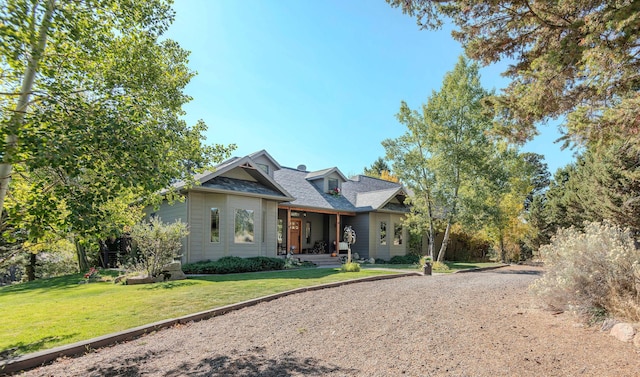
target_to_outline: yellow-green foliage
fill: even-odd
[[[349,263],[346,263],[342,265],[341,270],[343,272],[359,272],[360,270],[360,264],[353,262]]]
[[[608,222],[600,223],[587,223],[583,232],[574,228],[560,229],[552,239],[552,243],[541,247],[540,254],[545,263],[546,273],[531,288],[550,306],[557,309],[568,310],[591,316],[605,314],[626,318],[633,321],[640,321],[640,250],[636,249],[633,238],[630,232]]]
[[[449,269],[449,268],[446,264],[442,262],[437,261],[433,263],[432,268],[435,271],[448,271]]]

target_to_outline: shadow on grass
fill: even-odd
[[[82,286],[84,285],[79,283],[84,281],[84,276],[84,273],[74,274],[51,278],[37,280],[29,282],[21,283],[3,287],[0,287],[0,295],[4,294],[24,292],[25,291],[32,291],[40,289],[48,291],[55,289],[69,289]],[[100,275],[104,277],[114,277],[118,276],[118,271],[100,270]],[[93,282],[90,284],[113,284],[113,282],[106,281],[104,282]]]
[[[140,285],[139,290],[151,290],[168,289],[172,289],[187,286],[196,285],[197,283],[193,281],[185,280],[177,280],[175,281],[171,281]]]
[[[60,342],[78,335],[78,333],[73,333],[65,335],[57,336],[48,336],[31,343],[25,343],[21,342],[9,345],[4,349],[0,350],[0,360],[12,359],[18,356],[39,351],[43,349],[47,343]]]
[[[201,275],[195,276],[193,275],[188,277],[189,280],[201,280],[213,282],[244,281],[253,280],[276,279],[315,279],[343,273],[338,270],[340,269],[322,268],[316,269],[285,270],[277,271],[261,272],[218,275]]]
[[[235,356],[216,355],[204,358],[195,363],[184,362],[178,367],[165,373],[164,377],[174,377],[186,375],[197,377],[220,376],[270,376],[315,375],[320,376],[332,373],[343,375],[352,374],[357,374],[358,370],[342,368],[338,366],[326,363],[321,360],[310,357],[296,357],[290,354],[286,354],[276,358],[268,358],[262,355],[264,348],[260,347],[255,347],[252,354],[234,355]]]

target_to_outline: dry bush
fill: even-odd
[[[635,246],[630,232],[608,222],[598,223],[585,223],[584,232],[573,228],[559,230],[553,238],[551,244],[540,247],[540,254],[544,261],[547,270],[544,276],[533,284],[533,291],[538,295],[553,309],[569,310],[591,317],[605,315],[624,318],[634,321],[640,321],[640,251]]]

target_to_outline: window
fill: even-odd
[[[254,210],[236,209],[235,214],[235,224],[234,243],[254,243]]]
[[[402,238],[403,232],[402,225],[400,224],[394,224],[394,245],[402,245]]]
[[[386,234],[386,222],[380,222],[380,245],[387,245]]]
[[[220,228],[219,217],[219,209],[215,208],[211,208],[210,217],[210,242],[216,242],[214,243],[220,242],[219,233]]]
[[[333,178],[329,178],[328,181],[328,192],[335,192],[339,187],[338,179]]]
[[[256,163],[256,165],[266,173],[269,174],[269,166],[265,164]]]

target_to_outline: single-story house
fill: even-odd
[[[287,253],[302,254],[319,251],[326,253],[344,248],[342,237],[344,227],[351,226],[358,238],[351,249],[362,257],[389,259],[396,255],[405,255],[407,251],[408,232],[402,221],[409,208],[404,203],[407,192],[401,184],[361,175],[347,179],[337,167],[310,172],[302,164],[296,168],[282,167],[267,151],[263,150],[244,157],[234,157],[218,165],[215,170],[195,177],[199,184],[188,188],[178,181],[175,186],[186,200],[169,205],[165,202],[150,214],[160,216],[165,223],[180,219],[189,225],[190,233],[183,243],[182,263],[190,263],[205,260],[215,260],[225,256],[275,256]]]

